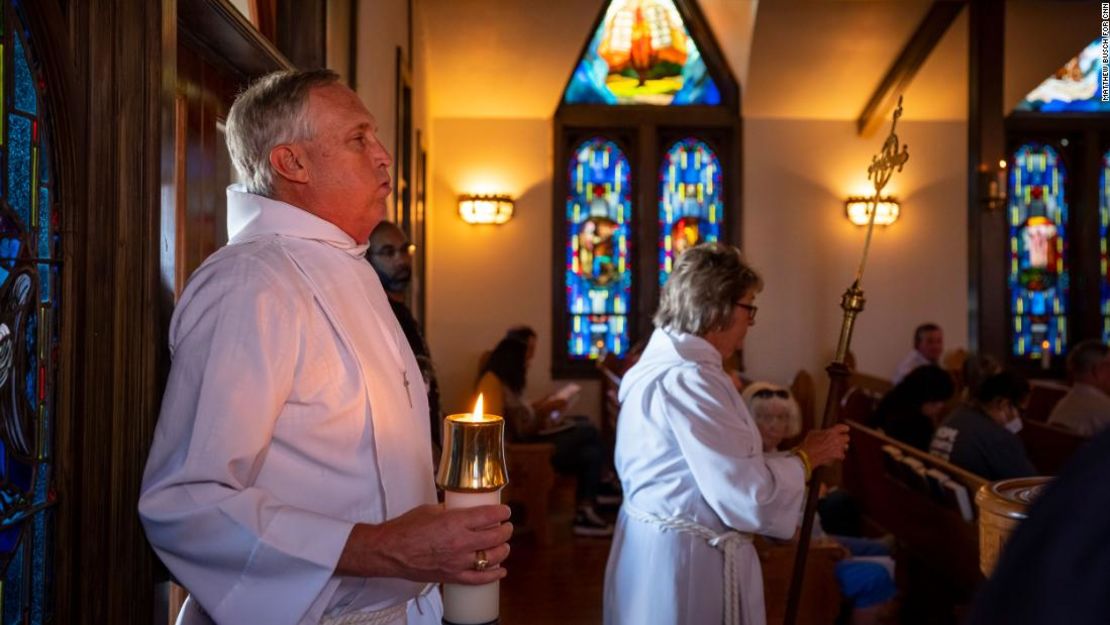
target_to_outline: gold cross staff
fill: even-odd
[[[870,202],[870,213],[867,232],[860,264],[853,283],[842,296],[841,305],[844,315],[835,358],[826,369],[831,379],[823,415],[821,429],[831,428],[837,420],[837,410],[845,391],[851,371],[843,364],[849,350],[856,317],[863,310],[865,301],[861,285],[870,247],[877,207],[881,193],[895,171],[901,172],[909,157],[908,146],[901,145],[895,130],[897,121],[903,113],[901,95],[894,113],[891,128],[880,153],[874,156],[868,170],[868,177],[874,184],[875,193]],[[806,502],[788,598],[784,625],[795,625],[797,617],[808,551],[820,485],[827,471],[827,467],[817,467],[808,486]]]

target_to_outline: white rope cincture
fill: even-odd
[[[408,600],[396,605],[370,612],[357,612],[330,617],[325,617],[321,620],[320,625],[389,625],[407,614],[408,602],[414,600],[418,601],[436,587],[434,584],[427,584],[414,599]]]
[[[664,517],[635,508],[626,501],[623,505],[624,512],[633,519],[646,523],[696,536],[706,541],[708,545],[722,552],[724,561],[723,571],[724,595],[724,625],[741,625],[740,593],[739,550],[741,546],[752,541],[752,535],[732,530],[720,533],[702,525],[681,517]]]

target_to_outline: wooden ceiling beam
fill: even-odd
[[[861,135],[868,135],[885,120],[893,109],[899,97],[909,85],[917,72],[927,59],[952,23],[966,4],[966,0],[935,0],[923,19],[868,101],[857,121],[857,132]]]

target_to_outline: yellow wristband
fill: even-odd
[[[806,483],[810,480],[812,473],[812,466],[808,454],[800,448],[794,448],[792,451],[801,461],[803,465],[805,478]]]

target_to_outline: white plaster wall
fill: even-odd
[[[840,296],[853,280],[862,250],[865,229],[851,225],[844,216],[844,198],[868,191],[866,167],[883,140],[858,138],[853,121],[822,121],[745,119],[745,180],[744,250],[751,263],[761,272],[767,285],[757,301],[760,311],[756,326],[749,335],[745,357],[749,376],[787,383],[801,367],[820,380],[836,346],[841,321]],[[888,190],[902,201],[902,218],[890,227],[876,229],[863,285],[868,303],[856,326],[853,348],[860,370],[888,378],[910,346],[913,328],[922,321],[937,321],[946,331],[948,349],[965,345],[967,328],[966,253],[966,124],[962,122],[902,122],[898,132],[912,155],[903,172],[894,176]]]

